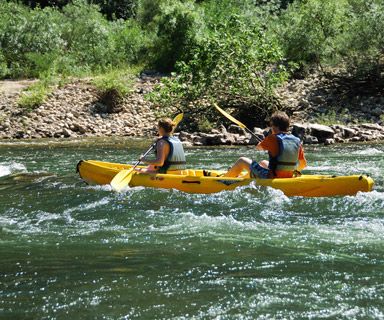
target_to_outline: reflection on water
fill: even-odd
[[[330,198],[287,198],[280,191],[251,184],[233,191],[210,195],[190,195],[178,191],[134,188],[120,194],[113,193],[108,186],[87,186],[75,175],[75,165],[79,159],[96,159],[119,162],[134,162],[148,141],[87,140],[82,142],[45,142],[1,144],[0,152],[0,318],[139,318],[157,319],[218,318],[260,318],[264,319],[277,318],[383,318],[384,234],[384,145],[353,145],[307,148],[310,173],[342,174],[369,173],[376,181],[375,191],[350,197]],[[260,159],[265,155],[250,148],[203,148],[187,150],[191,166],[226,169],[240,154]]]

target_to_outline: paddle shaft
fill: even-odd
[[[260,142],[262,141],[256,134],[246,127],[243,128],[256,138],[257,141]]]
[[[155,143],[153,143],[149,149],[143,154],[142,158],[146,157],[153,149],[156,145],[156,141]],[[135,170],[137,166],[141,163],[141,159],[139,159],[134,165],[131,170],[131,171]]]
[[[249,129],[241,122],[228,113],[222,109],[215,103],[214,104],[215,108],[223,115],[229,120],[234,123],[241,128],[246,130],[247,131],[253,136],[255,137],[258,142],[259,142],[263,141],[253,132]]]

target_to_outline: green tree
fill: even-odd
[[[195,126],[197,127],[199,121],[211,120],[215,119],[215,113],[211,112],[211,101],[216,101],[225,106],[235,108],[235,112],[248,124],[253,125],[264,120],[266,116],[276,105],[272,89],[286,79],[287,75],[286,68],[281,64],[283,56],[278,44],[266,35],[262,28],[256,23],[251,25],[247,22],[242,21],[239,16],[233,15],[225,22],[218,25],[210,32],[210,36],[204,39],[191,50],[191,58],[188,62],[182,61],[177,64],[176,73],[173,78],[165,80],[165,86],[161,88],[154,94],[153,99],[163,106],[175,105],[187,107],[196,120]]]

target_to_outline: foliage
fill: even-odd
[[[380,0],[367,1],[353,0],[349,0],[348,21],[345,27],[345,31],[339,39],[340,46],[339,53],[345,62],[350,73],[354,74],[358,78],[372,77],[374,80],[383,79],[384,63],[384,2]]]
[[[126,19],[131,17],[135,15],[137,3],[137,0],[90,0],[89,3],[98,5],[101,9],[101,12],[106,15],[109,19],[120,18]],[[39,7],[43,8],[48,7],[56,7],[61,8],[67,5],[72,1],[68,0],[23,0],[19,1],[33,8]]]
[[[76,0],[63,7],[62,11],[48,7],[43,9],[37,8],[33,10],[12,2],[0,2],[0,42],[2,50],[0,57],[0,64],[2,72],[1,77],[36,77],[42,72],[53,70],[58,73],[77,75],[97,71],[108,70],[112,66],[116,67],[123,66],[139,62],[147,49],[149,37],[134,20],[125,20],[107,21],[99,11],[98,6],[86,4],[83,0]]]
[[[117,113],[123,110],[123,106],[122,108],[124,98],[128,93],[132,91],[133,87],[134,79],[136,75],[134,70],[125,70],[121,71],[113,70],[112,71],[94,78],[93,83],[98,90],[98,102],[95,106],[95,112],[102,113]]]
[[[152,53],[153,53],[154,65],[158,70],[168,72],[174,69],[176,62],[181,60],[184,61],[188,60],[188,51],[196,44],[199,28],[199,15],[192,1],[181,2],[175,1],[170,4],[166,3],[160,4],[159,13],[153,18],[157,26],[157,37],[154,42]]]
[[[320,64],[324,58],[331,58],[335,50],[335,41],[342,29],[345,17],[345,1],[321,0],[309,0],[304,2],[297,1],[290,5],[286,11],[277,22],[276,33],[284,49],[286,58],[290,61],[298,62],[300,65],[313,63]]]
[[[208,38],[201,41],[191,52],[192,59],[187,62],[178,62],[177,71],[173,78],[164,80],[164,86],[154,93],[152,97],[157,103],[164,105],[175,105],[191,106],[190,102],[195,102],[202,98],[212,101],[217,101],[223,105],[238,108],[237,112],[250,123],[260,116],[267,114],[275,105],[272,89],[286,79],[287,75],[286,68],[280,63],[283,57],[281,51],[275,42],[268,39],[260,26],[256,22],[252,25],[241,20],[239,16],[233,15],[224,23],[217,25]],[[197,123],[200,117],[209,115],[210,104],[200,105],[197,111],[194,103],[191,111],[195,114]]]
[[[136,70],[132,69],[133,70],[113,70],[107,73],[102,74],[95,77],[92,82],[100,92],[112,90],[116,90],[121,96],[125,96],[132,91],[134,80]]]
[[[38,81],[38,82],[30,86],[23,92],[21,94],[18,100],[18,106],[24,108],[27,112],[31,111],[42,104],[46,98],[50,91],[48,87],[44,81]]]
[[[137,65],[172,74],[152,96],[159,106],[168,107],[186,106],[192,112],[198,112],[193,125],[197,128],[216,121],[215,113],[209,109],[214,100],[228,107],[233,107],[233,112],[243,120],[254,125],[258,119],[263,119],[277,104],[273,95],[273,88],[283,82],[294,68],[310,71],[313,66],[324,68],[335,67],[357,83],[375,83],[375,88],[383,88],[384,82],[384,2],[380,0],[202,0],[64,0],[9,0],[0,2],[0,78],[41,77],[45,74],[59,77],[68,76],[80,76],[107,73],[99,86],[120,92],[130,85],[121,85],[120,75],[110,75],[115,70],[125,70]],[[44,90],[32,89],[36,94],[22,99],[41,100]]]
[[[309,0],[305,1],[297,1],[290,5],[286,11],[271,26],[284,50],[286,59],[296,63],[303,68],[313,64],[329,66],[336,66],[342,69],[346,67],[349,74],[358,79],[365,78],[383,79],[382,73],[384,69],[384,36],[382,31],[384,27],[384,2],[380,0],[365,1],[361,0],[342,0],[338,1],[328,0]]]

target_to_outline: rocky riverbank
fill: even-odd
[[[0,93],[0,139],[24,139],[47,138],[70,138],[96,136],[148,136],[153,134],[157,109],[148,101],[144,97],[159,80],[155,78],[143,78],[138,79],[131,94],[123,99],[120,113],[106,113],[99,101],[98,91],[89,81],[79,80],[59,88],[55,88],[42,105],[31,111],[27,111],[18,105],[17,101],[21,93],[16,91]]]
[[[380,141],[384,140],[384,127],[377,124],[365,123],[347,126],[343,125],[335,125],[329,126],[317,124],[294,123],[291,129],[292,133],[302,139],[304,144],[322,144],[329,145],[337,143],[368,142],[366,141]],[[269,129],[253,128],[253,135],[235,126],[231,126],[227,129],[223,126],[218,130],[214,130],[210,133],[196,133],[180,132],[178,135],[181,141],[188,146],[221,145],[256,145],[267,133]]]
[[[8,90],[4,82],[0,84],[0,139],[70,138],[97,136],[154,136],[156,120],[160,110],[144,97],[160,81],[159,77],[143,76],[138,78],[131,93],[122,100],[120,113],[107,113],[100,101],[97,89],[88,80],[78,80],[60,87],[55,88],[42,105],[31,111],[19,107],[17,102],[23,86],[15,82],[7,82],[7,86],[13,90]],[[348,98],[340,96],[340,88],[333,86],[330,80],[319,75],[313,75],[304,80],[293,80],[276,91],[281,103],[293,117],[292,132],[301,138],[305,144],[325,144],[376,141],[384,140],[383,114],[384,110],[384,98],[380,96],[358,95]],[[183,131],[178,134],[181,140],[188,146],[217,145],[242,145],[255,144],[261,139],[266,128],[253,128],[256,137],[231,124],[227,129],[223,126],[208,133],[188,132]],[[315,123],[320,119],[344,123],[329,125]],[[349,105],[348,111],[342,109],[344,105]]]

